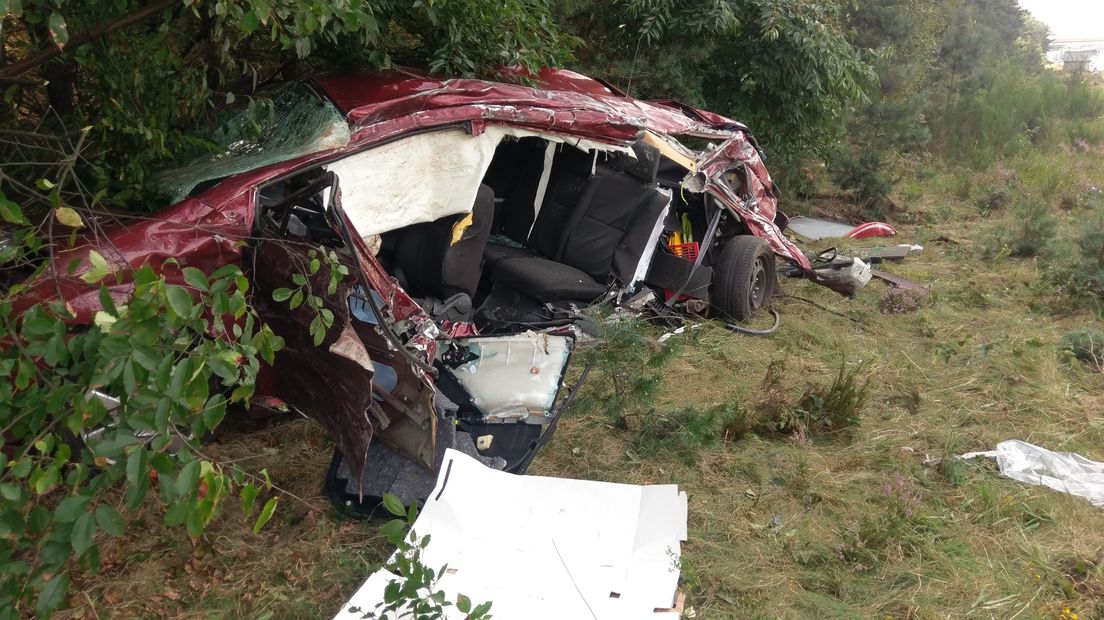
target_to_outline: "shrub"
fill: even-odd
[[[889,547],[895,546],[906,552],[919,549],[918,534],[929,528],[925,519],[920,513],[924,506],[924,497],[920,488],[899,474],[892,480],[884,483],[876,500],[882,511],[872,511],[864,517],[858,526],[852,526],[841,533],[841,541],[836,548],[837,559],[848,564],[857,572],[864,572],[884,560]]]
[[[655,399],[663,386],[663,370],[667,363],[676,356],[678,348],[674,340],[661,345],[647,334],[645,324],[637,319],[620,318],[613,320],[599,316],[596,323],[600,340],[594,347],[594,371],[589,381],[584,404],[598,407],[616,427],[627,428],[630,420],[647,417],[652,412]]]
[[[1104,371],[1104,331],[1094,327],[1083,327],[1068,333],[1062,338],[1060,346],[1061,350],[1066,352],[1098,372]]]
[[[838,156],[832,163],[832,177],[841,189],[851,192],[866,214],[875,218],[883,218],[893,210],[894,205],[889,195],[899,180],[882,152],[866,150],[859,153],[848,153]]]
[[[745,436],[751,429],[747,413],[737,402],[717,405],[703,411],[691,406],[672,414],[654,413],[641,420],[640,432],[634,443],[635,450],[642,455],[653,454],[666,449],[676,449],[689,453],[712,446],[726,440],[737,440]]]
[[[1098,213],[1089,217],[1081,223],[1074,235],[1072,250],[1064,256],[1056,257],[1048,269],[1048,280],[1061,288],[1074,299],[1097,302],[1104,300],[1104,214]]]
[[[840,368],[835,380],[829,386],[812,385],[805,392],[799,404],[799,412],[803,417],[806,428],[812,432],[835,433],[857,427],[860,423],[861,414],[869,399],[869,379],[859,379],[860,368],[848,370],[844,363]]]
[[[833,382],[829,385],[813,384],[808,386],[795,407],[783,383],[784,362],[778,359],[769,366],[761,390],[762,397],[757,408],[757,418],[752,425],[757,433],[767,435],[794,435],[800,437],[810,434],[834,434],[857,427],[860,422],[862,412],[869,399],[869,379],[859,379],[861,368],[850,370],[843,364]]]
[[[1046,253],[1056,233],[1058,222],[1045,201],[1035,198],[1024,197],[1016,201],[1012,209],[1014,224],[999,229],[986,249],[986,254],[991,258],[1006,253],[1021,258],[1027,258]]]

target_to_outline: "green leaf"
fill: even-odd
[[[248,517],[252,511],[258,491],[258,489],[254,484],[248,483],[241,488],[240,494],[242,501],[243,516]]]
[[[36,604],[36,613],[39,618],[47,618],[51,616],[52,612],[62,605],[65,599],[69,584],[69,577],[67,573],[62,573],[51,578],[45,583],[40,592]]]
[[[486,602],[482,603],[475,608],[470,615],[475,618],[481,618],[485,617],[490,610],[492,606],[491,600]]]
[[[470,598],[462,594],[457,595],[456,605],[457,609],[462,613],[466,614],[470,612],[471,608],[471,603]]]
[[[215,394],[209,401],[202,415],[202,420],[208,431],[215,429],[221,422],[225,416],[226,408],[225,397],[221,394]]]
[[[295,309],[301,305],[304,298],[304,294],[302,289],[297,289],[293,295],[289,304],[290,309]]]
[[[183,275],[186,282],[193,287],[197,289],[205,292],[209,291],[209,283],[206,276],[198,269],[190,267],[183,268]]]
[[[2,11],[3,15],[9,15],[16,18],[22,17],[22,0],[0,0],[0,11]]]
[[[54,218],[60,223],[71,228],[80,228],[84,227],[84,223],[80,215],[73,209],[69,207],[59,207],[54,210]]]
[[[402,541],[406,526],[406,523],[400,519],[393,519],[380,528],[380,534],[393,544],[397,545]]]
[[[244,34],[249,35],[259,26],[260,20],[257,14],[252,9],[243,15],[239,23],[239,26]]]
[[[116,509],[106,504],[100,504],[95,511],[95,516],[96,522],[103,531],[113,536],[119,536],[123,534],[124,528],[124,522],[122,517]]]
[[[399,498],[394,495],[389,493],[385,493],[382,499],[383,507],[390,513],[398,517],[405,517],[407,513],[406,509]]]
[[[67,497],[60,502],[54,511],[54,519],[59,522],[68,523],[75,521],[84,512],[84,508],[90,500],[91,496],[81,495]]]
[[[134,485],[146,478],[146,459],[147,455],[146,450],[139,448],[132,451],[127,457],[126,470],[126,477],[129,484]]]
[[[91,250],[88,257],[91,267],[85,273],[80,276],[82,280],[88,283],[97,283],[109,274],[111,271],[106,260],[100,253],[95,250]]]
[[[60,13],[51,13],[48,19],[48,27],[50,35],[59,48],[63,48],[69,40],[69,36],[65,19]]]
[[[20,487],[12,484],[8,484],[0,484],[0,496],[9,501],[15,502],[21,498],[22,494]]]
[[[277,302],[283,302],[289,299],[293,295],[293,290],[288,288],[278,288],[273,291],[272,296],[273,300]]]
[[[83,556],[92,545],[96,529],[93,512],[86,512],[76,521],[71,534],[71,543],[74,551],[78,557]]]
[[[0,192],[0,218],[9,223],[20,225],[25,225],[29,223],[18,204],[8,199]]]
[[[176,481],[175,490],[179,495],[183,495],[189,492],[197,483],[201,472],[201,463],[197,459],[184,465]]]
[[[180,318],[190,318],[193,306],[193,300],[186,288],[179,286],[170,284],[166,286],[166,296],[168,305],[175,315]]]
[[[278,502],[278,497],[273,497],[266,502],[253,526],[253,533],[257,534],[272,517],[276,509]]]

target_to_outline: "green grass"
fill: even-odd
[[[884,315],[879,309],[884,286],[876,280],[853,301],[802,281],[784,281],[785,290],[857,320],[853,321],[789,297],[778,302],[783,327],[769,339],[740,336],[713,324],[683,334],[669,360],[650,349],[634,360],[657,385],[635,385],[632,368],[620,367],[609,350],[579,403],[535,462],[530,473],[632,483],[676,483],[690,495],[690,530],[683,557],[683,587],[698,618],[1055,618],[1067,606],[1084,618],[1104,617],[1104,577],[1098,569],[1104,544],[1104,513],[1078,498],[1000,478],[991,462],[958,462],[952,456],[1015,438],[1104,460],[1104,375],[1062,353],[1064,335],[1100,323],[1092,308],[1073,302],[1043,283],[1044,259],[987,257],[984,250],[993,233],[1013,223],[1010,208],[984,212],[976,206],[987,186],[1002,175],[1015,192],[1046,200],[1063,235],[1101,205],[1060,208],[1061,197],[1084,182],[1104,186],[1104,154],[1061,151],[1022,154],[974,177],[962,171],[936,172],[923,181],[896,242],[921,242],[926,251],[888,269],[931,286],[931,298],[910,313]],[[319,508],[284,501],[270,527],[254,538],[232,507],[195,543],[154,529],[108,545],[101,575],[76,582],[70,601],[75,616],[302,618],[332,615],[387,552],[376,522],[343,521],[319,495],[331,447],[319,426],[299,419],[217,443],[220,454],[271,472],[274,480]],[[852,391],[868,380],[867,401],[845,433],[767,432],[755,425],[761,412],[800,409],[804,395],[820,386],[822,396],[852,373]],[[616,389],[633,413],[626,423],[606,406]],[[646,327],[618,338],[630,343],[662,332]],[[151,525],[159,518],[152,508],[141,518]],[[884,240],[864,240],[852,245],[876,246]],[[1058,171],[1055,182],[1041,162]],[[773,361],[774,381],[764,382]]]

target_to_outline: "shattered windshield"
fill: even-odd
[[[350,134],[346,120],[333,104],[303,81],[282,86],[262,96],[253,97],[246,103],[228,113],[207,136],[217,153],[185,166],[158,174],[153,181],[175,202],[181,200],[201,184],[314,152],[342,147],[348,143]]]

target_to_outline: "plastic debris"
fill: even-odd
[[[796,216],[789,220],[787,228],[800,236],[812,241],[831,238],[859,238],[896,236],[897,232],[891,225],[881,222],[868,222],[855,226],[829,219],[805,216]]]
[[[417,537],[430,536],[421,561],[429,567],[449,566],[435,586],[452,602],[462,593],[475,604],[492,601],[491,613],[497,618],[526,618],[530,620],[581,618],[677,619],[682,611],[677,594],[681,542],[687,538],[687,497],[674,485],[643,486],[510,474],[485,467],[470,457],[449,449],[445,455],[437,485],[412,527]],[[335,620],[361,619],[383,601],[386,586],[398,577],[382,569],[371,576],[336,615]],[[457,620],[466,616],[454,607],[447,608],[445,618]]]
[[[1010,440],[999,443],[994,451],[965,453],[960,458],[971,459],[980,457],[995,458],[1001,474],[1012,479],[1034,485],[1040,485],[1073,495],[1087,498],[1095,506],[1104,507],[1104,463],[1093,461],[1075,453],[1065,452],[1056,452],[1018,440]]]
[[[870,281],[872,277],[872,271],[869,265],[858,258],[853,258],[849,261],[838,266],[836,264],[815,270],[817,282],[851,298],[864,288]]]

